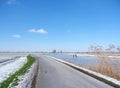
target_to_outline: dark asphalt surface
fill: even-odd
[[[52,59],[45,56],[37,56],[37,57],[39,60],[39,68],[38,75],[37,79],[36,88],[114,88],[110,86],[87,75],[72,68],[66,65],[56,61]]]

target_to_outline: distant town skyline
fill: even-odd
[[[47,52],[52,51],[55,49],[58,51],[72,51],[81,52],[88,51],[88,47],[91,45],[101,45],[105,47],[106,47],[110,44],[114,44],[120,46],[120,0],[0,0],[0,51],[43,51]]]

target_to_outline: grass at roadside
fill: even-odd
[[[98,65],[93,67],[85,67],[93,71],[100,73],[104,75],[106,75],[110,77],[114,78],[118,80],[120,80],[120,71],[118,71],[119,64],[117,63],[113,64],[112,62],[109,62],[109,59],[105,59],[107,60],[103,59],[101,63],[98,63]]]
[[[12,87],[13,86],[17,85],[19,80],[18,77],[19,76],[24,75],[31,66],[35,61],[35,60],[32,56],[28,55],[30,56],[27,56],[27,63],[23,65],[23,67],[17,71],[5,80],[1,83],[0,84],[0,88],[8,88],[11,83],[12,83]]]
[[[104,75],[106,75],[116,79],[120,80],[120,74],[119,67],[120,69],[119,65],[120,67],[120,61],[119,60],[117,61],[113,61],[117,58],[115,57],[120,55],[120,47],[113,44],[111,44],[106,48],[102,47],[104,46],[98,45],[90,45],[90,47],[88,47],[90,55],[91,54],[97,56],[98,60],[98,62],[96,66],[92,67],[86,67],[89,69],[95,71]],[[112,56],[112,58],[109,57]]]

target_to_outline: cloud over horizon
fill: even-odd
[[[37,33],[44,34],[48,34],[48,32],[46,30],[42,29],[37,30],[35,29],[31,29],[27,32]]]
[[[15,34],[17,35],[12,35],[13,38],[21,38],[21,35]]]

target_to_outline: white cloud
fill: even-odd
[[[49,33],[45,30],[43,29],[35,30],[37,29],[32,29],[28,31],[31,32],[43,34],[47,34]]]
[[[21,35],[12,35],[13,38],[21,38]]]
[[[12,5],[10,4],[15,4],[17,0],[8,0],[7,3],[7,4]]]
[[[48,32],[43,29],[40,29],[36,31],[39,33],[46,34],[48,34]]]
[[[30,29],[29,32],[36,32],[36,30],[34,29]]]

